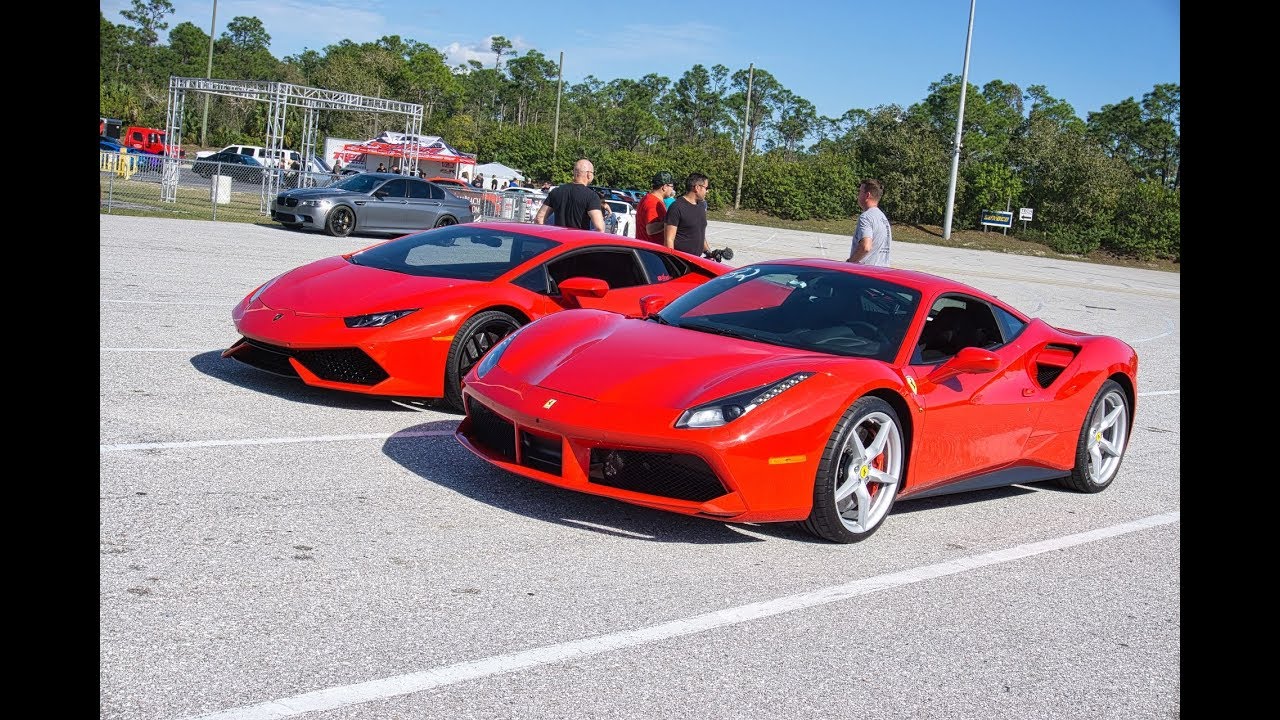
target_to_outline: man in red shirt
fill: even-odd
[[[665,220],[667,209],[664,198],[674,195],[674,181],[671,173],[664,171],[656,174],[651,181],[651,190],[637,206],[636,239],[646,240],[665,246]]]

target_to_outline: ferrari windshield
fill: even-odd
[[[895,357],[920,300],[920,292],[873,277],[843,271],[782,264],[760,264],[737,269],[705,283],[676,299],[653,319],[688,329],[749,339],[785,347],[848,356],[869,357],[889,362]]]
[[[353,264],[418,276],[491,281],[524,262],[560,244],[555,241],[515,232],[482,228],[465,223],[412,234],[386,242],[353,254],[349,259]]]

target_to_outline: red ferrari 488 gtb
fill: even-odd
[[[735,522],[799,521],[815,535],[836,542],[855,542],[878,529],[896,500],[1053,479],[1079,492],[1100,492],[1117,477],[1136,411],[1136,351],[1117,338],[1049,326],[968,285],[918,272],[813,258],[762,262],[733,270],[676,298],[645,297],[642,318],[585,309],[556,313],[523,327],[496,344],[463,379],[464,417],[455,436],[478,456],[498,467],[550,484],[678,513]]]

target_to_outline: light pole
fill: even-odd
[[[960,157],[962,132],[969,63],[971,41],[976,0],[971,0],[971,4],[962,75],[961,88],[950,178],[944,222],[943,235],[943,240],[950,240],[951,231],[959,161]]]
[[[216,24],[216,16],[217,0],[213,1],[213,13],[211,21],[210,38],[209,43],[206,75],[206,79],[211,79],[211,73],[213,49],[214,45],[214,35]],[[206,145],[207,119],[209,99],[209,93],[204,93],[204,100],[200,141],[202,146]]]

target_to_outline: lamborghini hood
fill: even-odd
[[[477,281],[419,276],[355,265],[340,256],[317,261],[294,270],[277,279],[259,298],[264,305],[274,310],[288,310],[303,316],[332,316],[337,317],[403,309],[440,302],[441,294],[457,288],[474,286]]]

